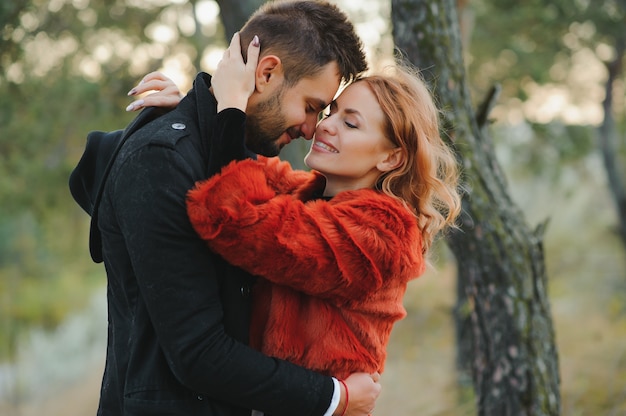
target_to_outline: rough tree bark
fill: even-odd
[[[558,358],[547,292],[542,241],[545,223],[530,231],[521,212],[510,198],[504,176],[495,157],[491,141],[485,128],[489,111],[497,94],[492,94],[478,112],[473,109],[466,80],[455,0],[392,0],[393,35],[396,46],[413,64],[422,69],[424,77],[431,85],[443,110],[443,134],[456,149],[464,174],[463,213],[459,221],[460,229],[448,236],[447,241],[457,260],[459,297],[456,312],[459,354],[469,354],[467,363],[471,370],[478,414],[495,416],[518,415],[558,415],[560,411],[559,375]]]

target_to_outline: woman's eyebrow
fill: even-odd
[[[361,113],[357,110],[352,108],[346,108],[342,110],[345,114],[349,114],[354,115],[361,119],[365,119],[364,118]]]

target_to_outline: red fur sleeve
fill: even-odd
[[[363,296],[380,288],[385,279],[400,277],[407,280],[418,276],[423,270],[420,234],[414,217],[398,201],[372,190],[362,190],[341,193],[330,201],[321,200],[302,202],[287,194],[280,195],[275,191],[295,190],[297,186],[281,179],[277,169],[285,169],[285,165],[272,161],[271,163],[244,161],[228,167],[221,174],[197,186],[189,195],[188,210],[191,221],[199,235],[208,242],[209,246],[231,263],[270,280],[316,296],[340,298],[346,300]]]
[[[287,161],[281,161],[278,157],[268,158],[262,156],[258,156],[258,161],[264,165],[264,174],[265,174],[268,186],[280,194],[291,194],[304,183],[310,180],[312,176],[311,173],[301,170],[293,170]]]

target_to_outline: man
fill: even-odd
[[[193,88],[175,109],[134,131],[117,150],[114,161],[104,169],[101,155],[92,164],[85,153],[71,179],[72,194],[92,216],[90,247],[94,261],[103,261],[107,270],[109,327],[107,357],[98,414],[102,416],[119,415],[250,415],[252,408],[273,415],[366,415],[381,389],[367,374],[356,374],[345,380],[347,388],[330,377],[317,374],[281,360],[269,358],[247,347],[250,304],[249,293],[255,278],[210,253],[192,228],[186,214],[185,198],[188,190],[233,158],[245,157],[245,146],[219,139],[224,125],[238,123],[245,131],[246,145],[254,152],[273,156],[294,138],[312,138],[318,113],[332,100],[342,80],[349,81],[367,68],[361,44],[346,16],[333,5],[316,0],[267,4],[257,11],[240,31],[242,43],[248,45],[256,34],[262,41],[254,91],[248,102],[245,126],[243,115],[232,109],[217,113],[217,104],[210,90],[211,76],[199,74]],[[84,173],[85,165],[95,165],[95,178]]]

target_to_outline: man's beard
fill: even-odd
[[[246,118],[246,144],[249,149],[255,153],[270,157],[278,155],[282,146],[279,146],[276,142],[281,135],[286,131],[285,119],[282,113],[282,107],[281,103],[284,89],[282,87],[270,97],[264,101],[260,102],[252,109],[248,108],[248,114]]]

